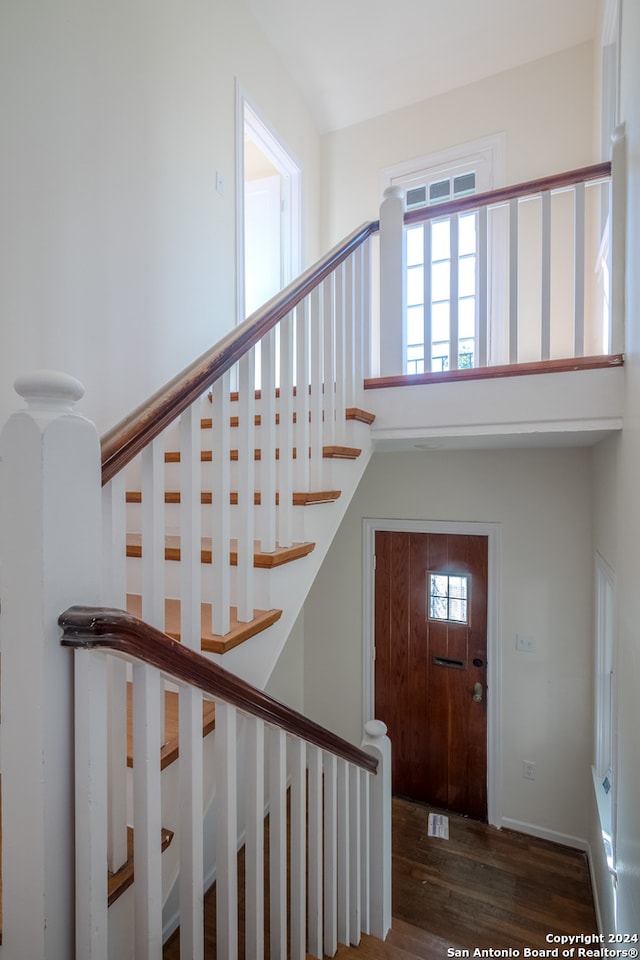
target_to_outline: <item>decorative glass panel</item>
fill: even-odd
[[[438,574],[430,573],[428,577],[428,589],[427,606],[429,619],[462,623],[468,623],[468,576]]]
[[[451,190],[450,180],[446,179],[430,184],[429,189],[429,203],[435,203],[440,202],[449,198]]]

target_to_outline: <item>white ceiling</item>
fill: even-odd
[[[578,44],[593,37],[598,0],[392,0],[247,0],[249,6],[305,96],[321,132],[341,128],[444,92]]]

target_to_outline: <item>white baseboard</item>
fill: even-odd
[[[523,833],[580,850],[588,854],[590,849],[588,841],[585,839],[566,834],[536,825],[509,818],[503,817],[501,820],[501,827]]]

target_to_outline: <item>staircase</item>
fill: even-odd
[[[384,319],[380,345],[372,344],[371,240],[379,225],[371,222],[358,230],[102,438],[72,409],[84,391],[74,378],[43,372],[16,381],[28,407],[11,418],[2,434],[2,727],[25,731],[21,739],[3,736],[3,863],[3,947],[12,960],[160,959],[163,941],[179,924],[182,958],[202,958],[202,889],[216,879],[218,957],[237,958],[237,851],[243,844],[248,861],[246,955],[264,956],[262,824],[269,812],[270,956],[333,956],[358,944],[372,956],[424,956],[428,949],[411,930],[398,929],[383,946],[390,924],[390,768],[384,725],[367,723],[361,750],[267,697],[265,687],[371,455],[372,444],[363,386],[377,349],[395,356],[402,341],[403,276],[394,274],[395,305]],[[516,228],[519,199],[532,192],[529,184],[419,213],[424,219],[507,203]],[[551,192],[605,178],[609,171],[595,167],[532,184],[546,211]],[[518,358],[518,257],[510,257],[509,355]],[[584,350],[583,296],[576,281],[574,354]],[[290,874],[286,865],[286,809],[289,790],[292,813]],[[401,215],[388,218],[396,250],[403,244]],[[394,257],[381,264],[381,294],[388,293]],[[550,339],[550,309],[545,298],[541,328],[544,350]],[[479,303],[481,335],[487,339],[490,321],[486,300]],[[109,898],[106,864],[113,884],[124,869],[130,876]],[[550,244],[543,241],[543,281],[550,271]],[[25,722],[25,690],[32,710]],[[179,722],[170,730],[176,703]]]

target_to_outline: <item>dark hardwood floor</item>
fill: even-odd
[[[409,960],[415,958],[446,960],[448,947],[469,950],[488,948],[521,950],[526,946],[537,949],[550,948],[546,934],[596,933],[596,921],[586,856],[578,851],[512,831],[502,830],[449,813],[449,840],[427,836],[429,807],[398,799],[393,799],[393,928],[385,944],[365,936],[359,949],[340,946],[337,956],[376,960]],[[207,960],[215,959],[215,891],[211,890],[206,898],[205,953]],[[162,960],[180,960],[179,943],[177,934],[165,946]],[[240,959],[244,957],[242,931],[240,935]],[[241,851],[238,867],[242,876],[244,865]],[[265,954],[268,958],[268,934]]]
[[[470,819],[449,813],[449,841],[427,836],[428,808],[408,801],[393,799],[393,916],[463,948],[550,948],[545,934],[568,934],[596,932],[596,921],[587,859],[585,853],[516,832],[497,829]]]

